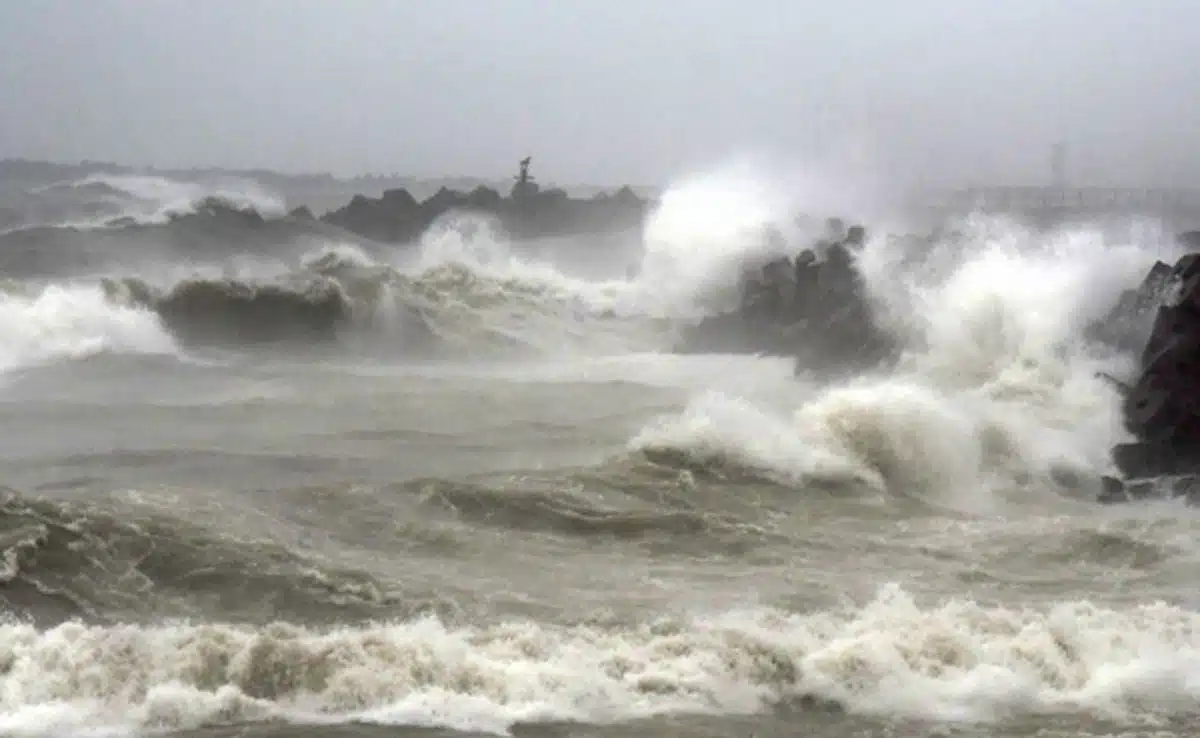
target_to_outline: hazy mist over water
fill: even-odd
[[[876,176],[908,185],[1036,184],[1048,181],[1050,146],[1066,141],[1072,181],[1097,186],[1195,186],[1200,163],[1193,141],[1200,124],[1194,41],[1200,11],[1184,0],[1139,4],[1110,0],[977,4],[924,0],[891,5],[862,0],[840,3],[705,0],[626,6],[592,0],[548,4],[524,0],[428,7],[418,3],[291,4],[275,0],[199,3],[48,0],[0,7],[0,103],[8,113],[0,124],[0,156],[184,166],[264,167],[291,171],[396,172],[412,176],[508,176],[516,157],[535,153],[546,175],[564,183],[664,185],[674,176],[737,152],[762,151],[794,165],[816,159],[856,159]]]
[[[1200,225],[1187,202],[1155,210],[1138,201],[1048,214],[934,208],[915,191],[1050,182],[1053,144],[1065,142],[1060,179],[1074,186],[1194,190],[1198,171],[1194,5],[1182,2],[844,3],[493,3],[45,2],[0,5],[0,159],[0,198],[0,736],[514,735],[519,736],[1191,736],[1200,698],[1200,613],[1194,588],[1200,517],[1175,503],[1103,507],[1094,502],[1114,444],[1127,439],[1117,389],[1101,375],[1127,376],[1137,355],[1095,341],[1089,330],[1155,262],[1180,256],[1176,230]],[[688,328],[737,304],[741,265],[809,247],[834,214],[869,229],[853,261],[865,295],[900,354],[889,369],[820,371],[786,357],[680,352]],[[287,213],[299,204],[321,213],[397,186],[425,199],[443,185],[508,189],[517,160],[529,154],[543,187],[642,185],[656,195],[640,228],[519,240],[481,212],[445,212],[410,243],[378,240],[337,222]],[[332,172],[343,179],[281,176],[279,172]]]

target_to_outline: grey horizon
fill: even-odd
[[[1200,5],[1180,0],[1136,4],[1114,0],[1015,1],[1006,5],[929,0],[891,4],[861,0],[839,3],[704,0],[631,6],[588,0],[541,4],[528,0],[441,4],[352,0],[337,4],[300,4],[271,0],[137,3],[118,0],[43,0],[0,5],[0,156],[73,161],[88,159],[172,168],[204,166],[335,173],[398,173],[411,177],[508,177],[516,159],[532,153],[542,176],[555,182],[662,186],[673,177],[749,153],[787,169],[852,159],[875,177],[905,186],[956,187],[979,183],[1024,185],[1046,183],[1054,142],[1067,142],[1069,181],[1100,186],[1194,188],[1200,181],[1200,100],[1200,66],[1192,62]]]

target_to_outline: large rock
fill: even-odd
[[[1140,286],[1123,292],[1112,310],[1088,329],[1088,337],[1092,340],[1106,344],[1126,353],[1138,352],[1144,345],[1155,318],[1155,312],[1162,303],[1172,272],[1172,266],[1157,260]]]
[[[895,346],[886,333],[878,327],[854,261],[854,251],[861,247],[866,232],[857,225],[832,242],[819,242],[814,248],[801,251],[794,259],[779,256],[764,263],[743,266],[739,305],[735,310],[706,318],[685,334],[676,350],[686,353],[723,352],[796,357],[796,371],[831,372],[869,368],[883,363],[894,354]],[[777,241],[779,234],[768,232],[768,241]]]
[[[1134,382],[1122,386],[1124,421],[1135,440],[1115,446],[1111,455],[1119,476],[1106,478],[1101,501],[1111,503],[1151,497],[1182,497],[1200,504],[1200,253],[1191,253],[1180,258],[1172,268],[1156,263],[1139,292],[1139,297],[1122,300],[1130,306],[1141,300],[1141,312],[1152,311],[1153,319],[1141,353],[1138,373]],[[1189,241],[1193,234],[1182,234],[1179,241],[1189,246],[1200,246]]]

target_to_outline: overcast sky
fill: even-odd
[[[1070,178],[1088,184],[1200,186],[1200,0],[452,0],[4,0],[0,10],[0,157],[115,160],[128,165],[262,167],[284,170],[507,177],[519,157],[532,153],[538,173],[558,182],[658,184],[677,173],[743,151],[767,152],[781,160],[802,161],[816,152],[853,151],[898,181],[932,184],[1045,182],[1054,140],[1068,141]]]

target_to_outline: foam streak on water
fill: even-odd
[[[624,723],[650,717],[815,714],[884,726],[911,719],[934,731],[977,724],[998,729],[1047,718],[1082,732],[1096,720],[1148,730],[1194,719],[1200,694],[1200,619],[1194,600],[1197,517],[1172,505],[1101,509],[1090,501],[1122,430],[1116,393],[1096,372],[1122,373],[1132,359],[1086,341],[1085,332],[1156,259],[1172,257],[1167,235],[1138,224],[1031,229],[1006,218],[960,217],[927,242],[895,239],[900,226],[877,226],[858,260],[870,296],[905,348],[897,368],[836,377],[794,372],[790,359],[671,354],[682,326],[731,302],[742,260],[768,254],[761,227],[774,222],[796,252],[815,234],[794,212],[823,216],[833,199],[813,183],[784,191],[745,165],[686,179],[665,193],[637,248],[604,261],[508,241],[487,220],[457,213],[439,221],[412,247],[388,247],[322,230],[256,230],[253,255],[216,249],[200,226],[180,237],[198,256],[175,264],[129,261],[101,276],[6,281],[0,291],[0,485],[7,486],[0,522],[4,602],[38,622],[0,622],[0,735],[132,735],[274,721],[443,727],[502,734],[526,722]],[[196,194],[164,180],[103,179],[158,209]],[[321,346],[251,346],[251,336],[283,333]],[[179,237],[169,224],[150,227],[153,240]]]

